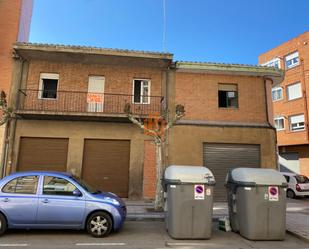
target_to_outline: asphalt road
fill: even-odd
[[[273,241],[255,242],[246,240],[239,235],[232,232],[226,232],[220,231],[216,228],[218,224],[214,222],[213,234],[210,240],[172,240],[165,231],[165,226],[163,222],[155,221],[131,221],[125,223],[123,230],[117,233],[111,234],[108,238],[99,239],[90,237],[85,231],[57,231],[45,230],[17,231],[10,231],[0,238],[0,248],[17,249],[25,248],[42,249],[49,249],[53,248],[60,249],[88,249],[107,248],[111,249],[116,248],[139,248],[143,249],[158,248],[174,248],[189,249],[194,248],[217,249],[278,249],[309,249],[309,245],[287,233],[285,241]]]

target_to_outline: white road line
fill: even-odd
[[[24,243],[22,244],[0,244],[0,247],[25,247],[29,245],[25,243]]]
[[[77,243],[74,245],[79,246],[123,246],[127,244],[123,243]]]
[[[166,245],[169,246],[205,246],[210,244],[204,243],[196,243],[192,242],[194,243],[187,242],[179,243],[167,242]]]

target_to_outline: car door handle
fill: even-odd
[[[49,200],[47,199],[43,199],[42,202],[45,203],[49,203]]]
[[[9,202],[9,198],[5,198],[4,197],[3,202]]]

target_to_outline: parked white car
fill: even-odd
[[[309,196],[309,178],[303,175],[292,173],[281,172],[284,176],[286,179],[288,183],[287,193],[287,197],[292,198],[298,197],[302,197]]]

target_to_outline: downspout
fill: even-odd
[[[278,147],[277,132],[276,128],[274,127],[269,119],[269,113],[268,106],[269,102],[268,102],[267,85],[267,80],[269,80],[271,81],[271,85],[273,85],[274,82],[273,79],[263,76],[264,82],[264,86],[265,100],[266,108],[267,122],[270,128],[274,130],[275,134],[275,151],[276,155],[275,160],[276,167],[280,172],[280,166],[278,161],[279,153]]]
[[[275,130],[277,129],[272,125],[272,121],[274,120],[270,121],[269,118],[269,114],[268,105],[269,101],[268,103],[267,92],[267,80],[270,80],[271,81],[271,85],[273,85],[274,81],[270,78],[266,77],[263,77],[264,81],[264,88],[265,98],[266,108],[267,122],[270,127],[271,128]]]
[[[6,148],[5,149],[6,152],[5,157],[4,172],[4,176],[8,175],[11,173],[12,169],[12,163],[13,159],[14,147],[16,128],[16,118],[14,114],[14,112],[18,107],[19,97],[19,93],[18,88],[19,90],[20,86],[23,76],[24,67],[24,63],[25,59],[16,54],[13,55],[15,56],[13,56],[15,60],[21,60],[20,69],[18,82],[18,86],[15,90],[13,85],[15,82],[11,85],[10,96],[10,101],[9,99],[10,106],[12,109],[12,117],[10,121],[9,119],[8,125],[9,125],[8,129],[8,133],[6,139],[7,142],[5,144]],[[15,70],[13,72],[17,73],[15,71]]]
[[[306,133],[307,138],[307,142],[309,142],[309,134],[308,113],[308,107],[306,91],[305,76],[304,63],[304,59],[302,58],[300,59],[301,63],[301,64],[302,82],[301,80],[302,84],[303,93],[304,105],[304,109],[305,109],[304,113],[306,128],[307,132]]]
[[[8,137],[9,131],[10,121],[9,119],[5,126],[4,139],[4,141],[2,151],[2,155],[3,155],[1,159],[1,167],[0,178],[3,178],[4,176],[6,167],[4,166],[7,164],[7,160],[8,144]]]

